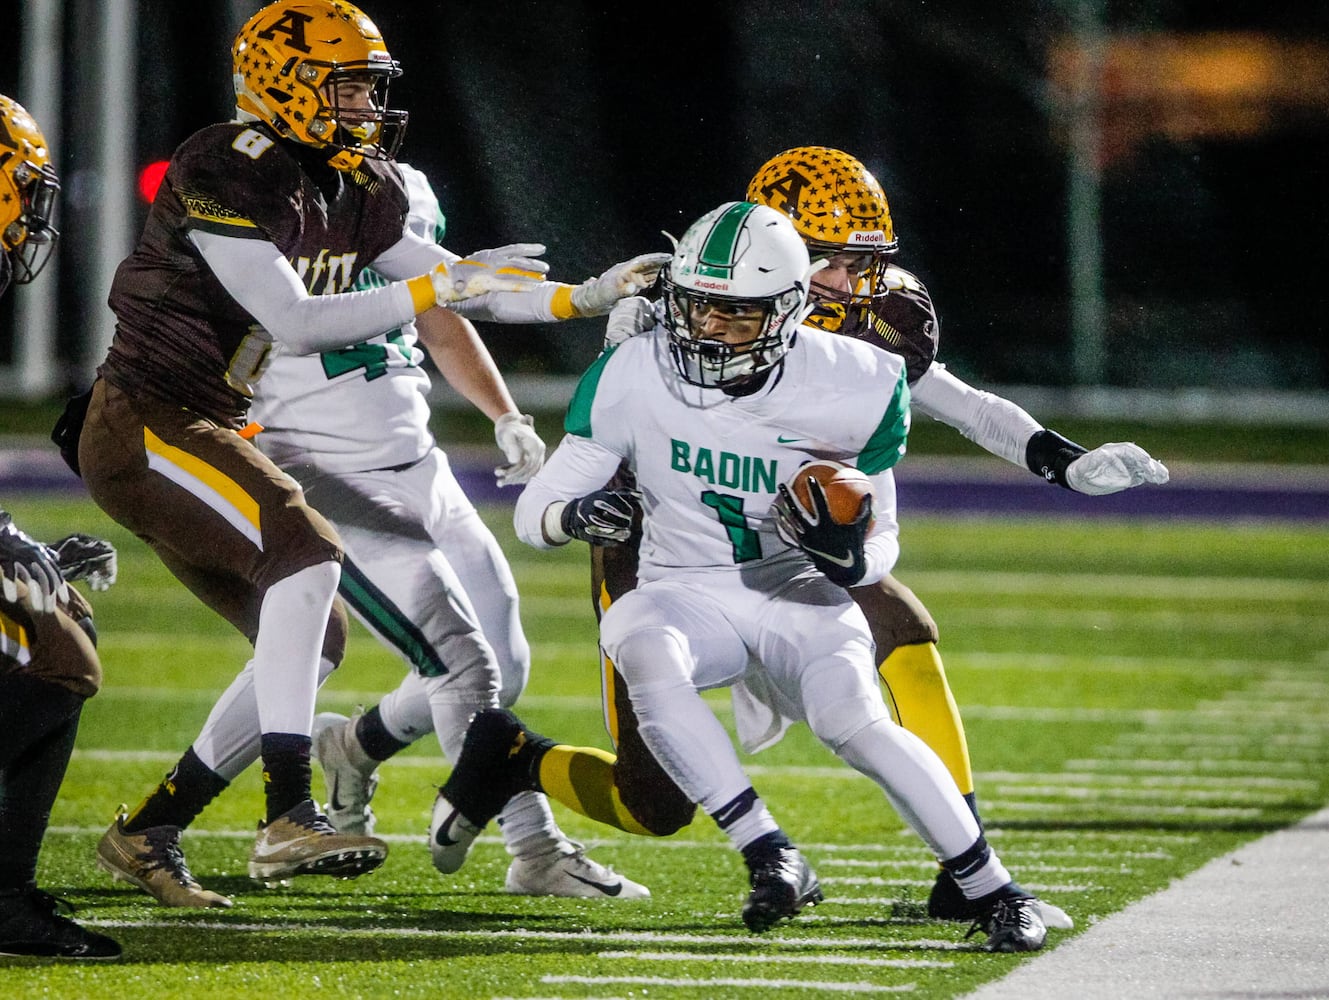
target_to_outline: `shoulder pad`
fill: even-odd
[[[927,289],[915,275],[892,265],[885,270],[883,278],[886,284],[886,294],[875,298],[866,320],[867,328],[860,337],[905,357],[908,381],[912,383],[922,376],[935,360],[939,348],[940,322]]]

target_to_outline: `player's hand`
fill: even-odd
[[[19,600],[19,583],[27,586],[23,603],[35,614],[52,614],[60,602],[68,600],[69,590],[52,551],[17,528],[8,513],[0,512],[0,590],[7,601],[16,604]]]
[[[1169,472],[1164,465],[1135,444],[1127,442],[1104,444],[1074,459],[1066,468],[1066,482],[1072,490],[1086,495],[1097,496],[1111,494],[1146,483],[1163,484],[1169,482]]]
[[[596,545],[617,545],[629,540],[635,517],[640,509],[638,493],[628,490],[601,490],[567,503],[560,514],[560,526],[566,535]]]
[[[51,545],[63,576],[68,581],[85,580],[92,591],[105,591],[116,582],[118,570],[116,550],[110,542],[85,534],[75,533]]]
[[[515,244],[505,247],[478,252],[471,256],[455,261],[450,265],[440,264],[429,273],[437,306],[445,306],[490,292],[529,292],[541,284],[548,269],[546,262],[533,259],[531,253],[537,247],[543,253],[544,247],[538,244]]]
[[[642,296],[630,296],[620,300],[613,306],[608,315],[604,344],[605,349],[616,346],[637,335],[650,329],[655,325],[656,320],[654,303]]]
[[[812,509],[808,510],[801,505],[785,484],[779,484],[777,497],[772,506],[777,532],[784,541],[804,551],[812,560],[817,569],[833,582],[843,587],[851,587],[858,583],[866,573],[864,546],[872,515],[872,497],[865,496],[854,521],[846,525],[837,524],[831,516],[823,486],[814,478],[807,483]]]
[[[495,468],[496,481],[499,487],[526,483],[541,469],[546,455],[546,445],[534,429],[533,417],[516,413],[505,413],[495,421],[495,440],[509,464]]]
[[[635,295],[648,289],[654,284],[662,267],[671,260],[672,254],[661,252],[644,254],[614,265],[598,277],[592,278],[573,288],[570,301],[581,317],[601,316],[609,313],[614,304],[621,299]]]

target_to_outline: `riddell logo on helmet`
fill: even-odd
[[[703,289],[719,291],[728,291],[730,287],[730,283],[726,281],[710,281],[697,279],[692,282],[692,289]]]
[[[877,230],[871,231],[856,231],[851,233],[846,241],[847,245],[855,246],[862,245],[880,245],[886,243],[886,238],[884,232]]]

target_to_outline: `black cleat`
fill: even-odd
[[[983,948],[991,952],[1027,952],[1041,949],[1048,931],[1041,916],[1038,899],[1029,895],[1001,895],[990,903],[985,913],[975,920],[965,938],[971,937],[981,929],[988,936]]]
[[[824,899],[816,875],[798,850],[792,847],[782,847],[755,861],[749,861],[751,892],[743,907],[741,918],[750,931],[760,933],[769,929],[781,920],[795,916],[806,905],[815,905]]]
[[[112,939],[85,928],[68,918],[73,909],[65,902],[41,890],[34,888],[0,895],[0,956],[23,956],[81,960],[115,960],[122,956],[121,946]]]

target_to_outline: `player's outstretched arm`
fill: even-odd
[[[1016,403],[990,392],[974,388],[947,371],[942,364],[933,364],[911,387],[911,403],[921,411],[958,429],[962,434],[999,457],[1026,468],[1047,481],[1087,495],[1106,495],[1146,483],[1165,484],[1170,476],[1165,466],[1133,443],[1110,443],[1090,450],[1043,426]]]

